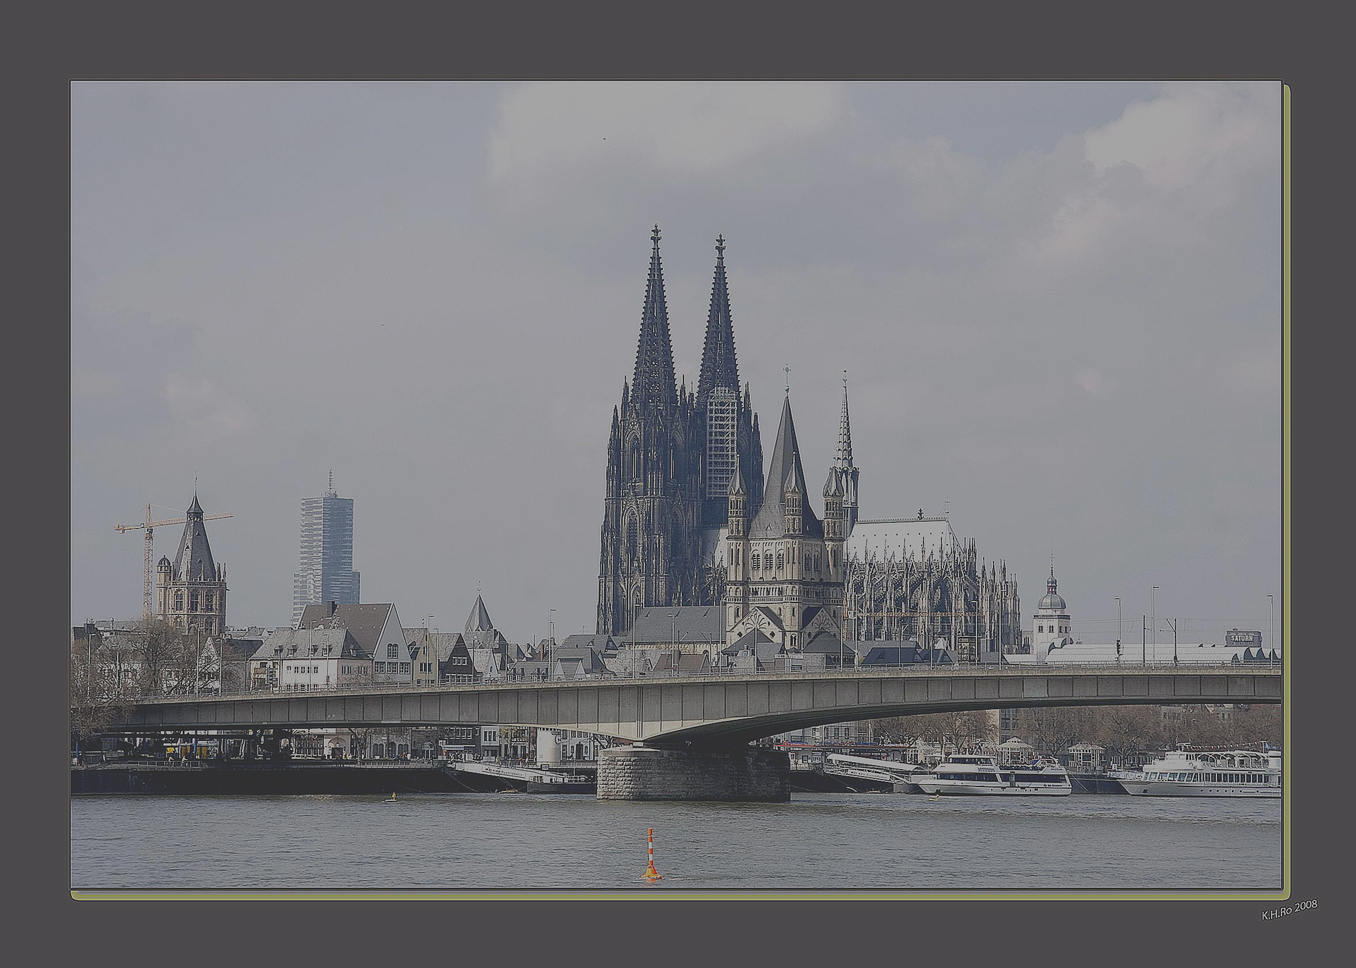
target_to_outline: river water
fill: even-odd
[[[79,796],[71,799],[71,885],[74,890],[434,890],[709,891],[1035,891],[1273,891],[1281,888],[1281,800],[1152,798],[1081,794],[1062,798],[929,798],[921,794],[798,794],[787,804],[598,801],[590,795],[464,794],[403,795],[393,804],[374,796]],[[652,827],[659,883],[645,885],[646,829]]]

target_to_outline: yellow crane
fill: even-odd
[[[188,521],[187,516],[163,520],[152,520],[152,506],[149,502],[146,506],[146,517],[144,523],[133,525],[115,525],[115,531],[122,533],[127,531],[144,529],[145,534],[144,551],[143,615],[143,621],[149,621],[152,616],[153,531],[155,527],[183,524]],[[231,513],[203,514],[203,521],[234,517]]]

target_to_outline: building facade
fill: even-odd
[[[163,555],[157,565],[157,615],[186,631],[199,628],[204,636],[220,634],[225,629],[227,588],[225,565],[214,562],[204,523],[204,514],[195,492],[173,562]]]
[[[353,539],[354,499],[340,498],[333,488],[333,476],[331,471],[327,492],[323,496],[303,499],[301,509],[299,570],[294,575],[294,588],[292,625],[296,627],[306,606],[334,602],[341,604],[356,604],[360,602],[360,574],[353,569]]]

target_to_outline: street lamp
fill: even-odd
[[[1118,617],[1117,622],[1116,653],[1118,660],[1121,654],[1121,632],[1122,628],[1121,621],[1121,598],[1116,596],[1117,608],[1117,613]]]
[[[1153,650],[1156,658],[1156,623],[1154,601],[1155,593],[1159,586],[1153,585],[1151,591],[1151,607],[1150,620],[1151,626],[1154,630],[1154,635],[1152,639]]]
[[[1269,604],[1269,643],[1268,648],[1274,651],[1276,642],[1275,638],[1274,611],[1274,594],[1268,594]]]

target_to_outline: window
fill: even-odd
[[[174,598],[174,611],[182,611],[184,607],[184,595],[182,591],[176,591]]]
[[[407,662],[399,663],[400,673],[405,674],[409,674],[411,670],[411,663]]]
[[[387,659],[393,659],[398,658],[398,646],[395,644],[388,644],[387,649]]]
[[[374,663],[375,667],[375,671],[378,673],[384,673],[386,670],[386,663],[382,661],[378,661]]]

